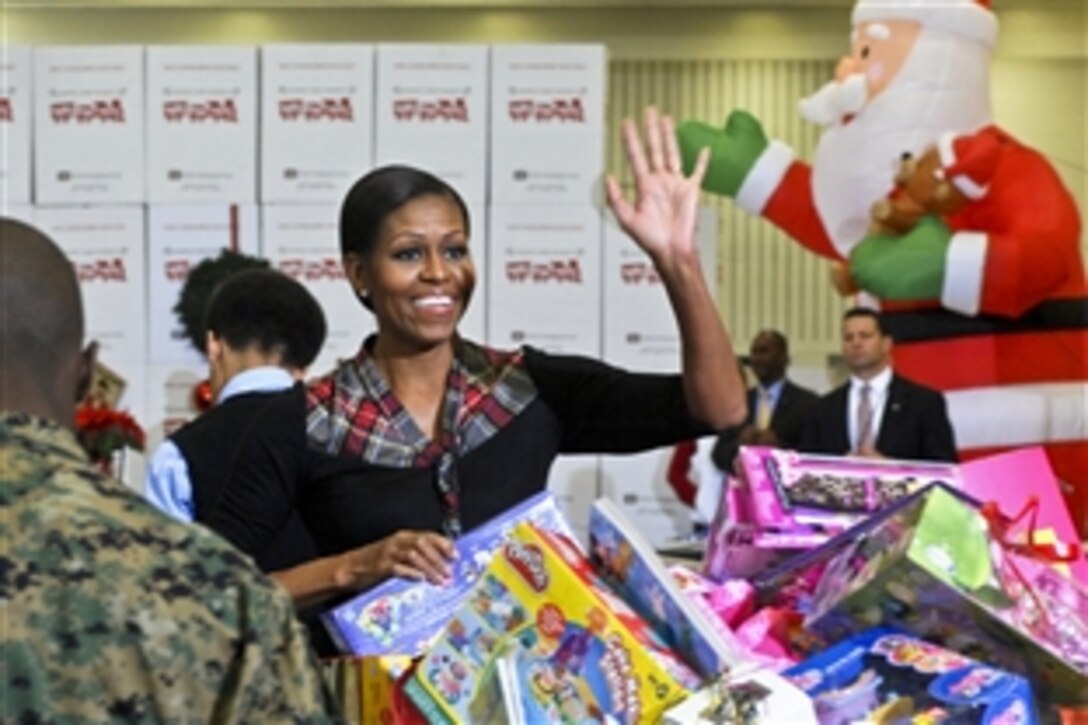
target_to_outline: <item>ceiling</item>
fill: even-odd
[[[855,0],[0,0],[0,9],[129,8],[212,8],[228,10],[268,9],[343,8],[368,9],[425,9],[429,8],[500,9],[651,9],[706,8],[784,9],[797,8],[848,8],[853,6]],[[1010,8],[1085,8],[1085,0],[994,0],[995,9]]]
[[[158,8],[213,7],[227,9],[294,8],[318,7],[331,8],[335,7],[384,9],[445,8],[504,9],[535,9],[568,8],[573,9],[719,7],[771,8],[776,7],[848,7],[853,0],[307,0],[180,0],[0,0],[0,5],[10,8],[26,7],[47,8],[109,7],[144,8]]]

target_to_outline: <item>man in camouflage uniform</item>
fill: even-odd
[[[324,722],[340,720],[287,596],[230,546],[203,529],[179,524],[91,466],[72,433],[75,401],[89,377],[95,349],[80,350],[83,333],[82,306],[73,268],[58,248],[34,228],[0,218],[0,722],[182,721],[187,722]]]

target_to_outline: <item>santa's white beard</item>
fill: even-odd
[[[867,83],[864,74],[854,74],[841,81],[833,81],[828,83],[818,91],[800,102],[800,112],[805,119],[821,125],[830,125],[862,110],[868,100]]]
[[[984,45],[939,31],[924,28],[908,58],[891,84],[861,109],[849,123],[836,122],[823,132],[813,159],[813,193],[817,210],[836,249],[844,257],[864,235],[870,222],[870,205],[891,190],[896,169],[903,152],[918,154],[945,132],[968,133],[990,123],[988,84],[989,53]]]

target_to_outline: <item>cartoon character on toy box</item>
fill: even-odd
[[[757,118],[744,110],[733,111],[722,129],[689,120],[677,130],[685,165],[691,168],[700,149],[710,146],[711,160],[703,188],[734,198],[742,208],[771,222],[812,252],[848,264],[848,275],[864,293],[861,302],[880,304],[895,345],[896,372],[945,392],[962,460],[1030,444],[1043,444],[1059,478],[1071,484],[1070,509],[1082,534],[1088,531],[1088,426],[1083,411],[1088,394],[1088,299],[1081,249],[1081,220],[1073,198],[1048,159],[995,125],[990,108],[988,69],[999,26],[988,0],[856,0],[850,54],[840,61],[833,80],[800,103],[803,117],[824,127],[811,163],[799,160],[785,143],[769,140]],[[904,201],[896,190],[895,170],[904,152],[923,159],[933,147],[940,167],[933,170],[965,198],[962,204],[930,209],[901,233],[870,229],[872,206],[886,199],[891,206]]]
[[[884,514],[880,524],[859,534],[829,562],[818,584],[804,625],[830,642],[883,622],[998,667],[1029,677],[1043,699],[1064,703],[1088,702],[1088,593],[1050,566],[1012,552],[991,536],[991,528],[975,502],[937,483]]]
[[[662,712],[698,686],[700,679],[659,640],[649,626],[597,577],[581,550],[567,538],[522,523],[514,529],[469,597],[405,685],[405,692],[429,722],[469,722],[473,710],[493,712],[496,686],[491,675],[500,659],[509,670],[505,682],[521,691],[522,710],[506,721],[573,723],[609,721],[628,723],[655,721]]]
[[[665,642],[705,679],[716,677],[745,659],[743,647],[730,630],[722,625],[715,612],[699,605],[699,600],[684,593],[679,584],[632,521],[625,516],[620,507],[607,498],[600,498],[591,505],[589,520],[589,559],[595,571],[640,615],[651,625]]]
[[[808,454],[765,447],[752,446],[740,448],[739,460],[749,498],[749,507],[756,522],[763,527],[781,531],[804,527],[819,527],[825,530],[840,531],[857,523],[871,513],[885,508],[938,480],[954,487],[959,485],[959,471],[955,465],[920,461],[880,460]]]
[[[569,526],[550,492],[542,492],[515,506],[467,533],[455,541],[458,557],[453,561],[452,584],[434,585],[425,581],[391,578],[322,614],[322,621],[340,651],[357,655],[400,654],[414,656],[422,654],[439,633],[470,592],[495,552],[515,525],[524,521],[573,537]]]
[[[857,722],[933,723],[946,722],[1009,723],[1033,725],[1037,722],[1035,702],[1029,683],[1022,678],[889,628],[875,628],[855,635],[783,672],[785,677],[812,697],[820,725],[844,725]]]

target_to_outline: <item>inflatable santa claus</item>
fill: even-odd
[[[859,0],[854,9],[850,55],[839,62],[834,80],[800,103],[801,114],[824,127],[811,164],[798,160],[786,144],[768,140],[758,120],[742,110],[733,112],[722,129],[688,121],[678,131],[686,165],[691,166],[700,148],[712,147],[712,161],[703,187],[731,197],[746,210],[761,215],[813,252],[845,263],[862,296],[883,308],[894,340],[896,370],[945,392],[963,459],[1028,445],[1043,444],[1066,490],[1071,512],[1082,532],[1088,530],[1088,303],[1079,244],[1080,223],[1075,203],[1047,159],[996,127],[990,115],[989,66],[998,24],[988,2],[976,0]],[[964,196],[964,203],[951,213],[924,215],[903,234],[874,231],[870,212],[875,202],[895,194],[893,181],[904,154],[920,156],[935,149],[939,156],[938,174]]]

